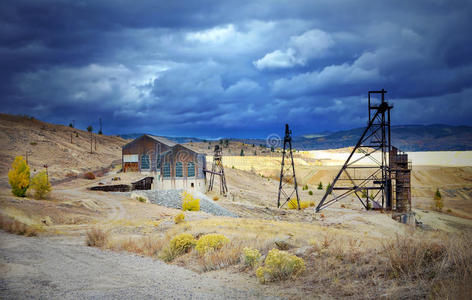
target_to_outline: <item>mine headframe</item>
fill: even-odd
[[[291,201],[295,193],[298,208],[300,211],[300,201],[298,193],[298,188],[296,179],[294,162],[292,150],[292,144],[291,131],[286,123],[285,128],[284,143],[283,148],[281,164],[281,168],[277,204],[278,208],[283,207],[287,202]],[[288,160],[286,163],[286,159]]]
[[[211,171],[209,170],[204,170],[205,173],[210,173],[210,177],[209,181],[208,190],[209,191],[213,190],[214,180],[215,182],[215,176],[219,176],[220,178],[220,194],[225,195],[225,197],[228,190],[226,183],[226,181],[222,159],[222,149],[218,146],[220,145],[215,145],[213,158],[213,162]]]
[[[381,91],[368,91],[368,114],[369,118],[367,126],[344,164],[333,181],[328,187],[324,196],[316,208],[317,212],[350,195],[354,194],[366,209],[375,208],[381,208],[392,209],[392,171],[389,166],[388,153],[392,150],[391,139],[390,112],[392,108],[385,99],[386,90],[382,89]],[[375,101],[374,97],[380,95],[380,101]],[[333,198],[328,200],[328,196]]]

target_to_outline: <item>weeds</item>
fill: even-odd
[[[86,232],[87,236],[86,241],[87,246],[102,248],[104,248],[109,238],[109,233],[104,231],[98,228],[94,228]]]
[[[10,217],[0,215],[0,228],[5,231],[9,233],[26,236],[28,237],[33,236],[37,236],[42,230],[43,229],[39,226],[33,226],[27,225],[14,219]]]

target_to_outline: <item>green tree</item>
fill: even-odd
[[[245,150],[241,149],[240,156],[244,156],[244,151]]]
[[[89,132],[92,132],[93,130],[93,128],[90,124],[87,128],[88,133]]]
[[[322,182],[320,182],[317,188],[318,190],[322,190],[323,188]]]
[[[434,196],[435,208],[437,211],[441,212],[444,205],[443,203],[442,196],[439,190],[440,189],[437,189]]]
[[[48,179],[48,176],[45,171],[43,171],[38,173],[32,178],[30,187],[35,191],[35,197],[39,199],[43,199],[47,193],[48,194],[51,190],[51,185]]]
[[[328,183],[327,188],[326,188],[328,192],[328,194],[331,194],[332,192],[331,187],[331,183]]]
[[[75,128],[74,127],[72,123],[69,123],[69,127],[71,128]]]
[[[21,197],[25,197],[26,192],[29,186],[30,180],[30,169],[25,160],[22,156],[17,156],[12,164],[12,167],[8,174],[9,183],[12,189],[12,193],[16,196]]]

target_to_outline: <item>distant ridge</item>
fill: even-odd
[[[455,126],[437,124],[433,125],[406,125],[392,126],[392,144],[403,151],[461,151],[472,150],[472,127],[468,126]],[[328,132],[308,134],[293,137],[293,148],[300,150],[321,150],[341,148],[352,146],[356,144],[364,128],[358,128],[354,129],[334,132]],[[207,141],[205,139],[190,137],[173,137],[163,136],[178,143],[201,142]],[[242,142],[259,145],[260,144],[266,145],[265,139],[240,139],[228,138],[229,140]],[[137,133],[135,134],[122,134],[121,137],[127,139],[133,139],[142,135]],[[279,137],[283,138],[282,133],[280,133]]]

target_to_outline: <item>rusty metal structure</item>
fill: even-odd
[[[204,170],[205,173],[210,173],[209,185],[208,186],[208,191],[212,191],[213,189],[214,182],[215,178],[215,176],[219,176],[220,178],[220,194],[226,196],[228,189],[226,184],[226,180],[222,160],[222,149],[218,146],[220,145],[215,145],[214,152],[212,169],[210,170]]]
[[[346,161],[330,185],[321,201],[316,208],[317,212],[351,195],[355,196],[367,210],[372,208],[377,209],[395,210],[399,212],[408,212],[411,208],[411,188],[410,184],[411,168],[407,154],[398,152],[398,149],[391,145],[391,131],[390,112],[393,107],[385,99],[386,90],[382,89],[381,91],[368,91],[368,124]],[[381,99],[376,99],[377,95]]]
[[[291,131],[286,123],[285,128],[284,142],[282,156],[280,177],[277,204],[278,208],[283,207],[287,202],[291,201],[294,194],[296,195],[297,205],[299,211],[301,209],[295,172],[294,160],[293,160]],[[285,159],[290,160],[288,164],[285,164]],[[291,186],[292,182],[294,184],[293,189]]]

